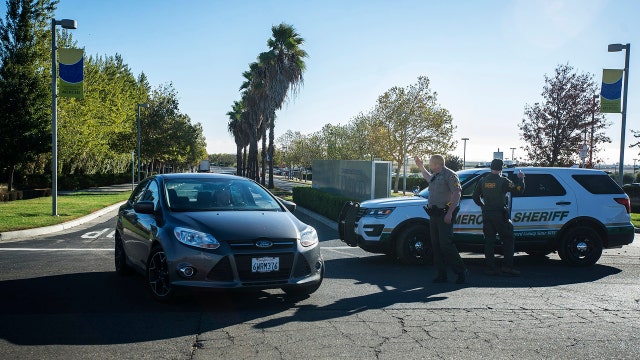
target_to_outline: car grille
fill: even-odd
[[[251,241],[251,240],[244,242],[229,242],[229,246],[235,251],[249,251],[272,250],[292,250],[296,248],[297,239],[257,239]],[[265,248],[258,247],[256,243],[261,240],[267,240],[272,242],[272,246]]]
[[[288,281],[292,270],[294,255],[294,253],[262,253],[258,254],[235,254],[235,260],[240,281],[246,284],[248,282],[267,282],[271,281],[284,282]],[[254,273],[251,268],[252,264],[252,258],[265,256],[279,257],[279,271],[261,273]]]

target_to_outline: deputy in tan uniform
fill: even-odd
[[[441,155],[432,155],[429,161],[430,172],[425,169],[423,161],[417,156],[413,158],[429,185],[428,205],[425,209],[430,217],[430,235],[435,267],[437,271],[437,275],[432,282],[442,283],[447,281],[447,265],[451,267],[457,276],[456,283],[461,284],[466,282],[468,271],[464,265],[457,249],[453,243],[453,226],[459,207],[461,196],[461,186],[457,174],[445,166],[445,158]]]
[[[485,239],[485,256],[487,269],[484,272],[490,275],[494,275],[498,274],[498,268],[495,264],[494,253],[494,249],[497,233],[501,239],[504,258],[504,263],[502,267],[502,272],[511,275],[520,275],[519,271],[513,268],[514,242],[513,226],[510,217],[510,209],[507,205],[506,193],[518,194],[524,192],[525,186],[524,181],[525,175],[521,170],[518,174],[518,181],[517,185],[505,177],[501,176],[503,165],[503,161],[499,159],[494,159],[491,163],[491,172],[478,182],[473,193],[473,199],[476,204],[481,207],[483,219],[483,231]]]

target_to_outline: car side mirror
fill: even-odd
[[[294,213],[296,209],[297,205],[293,202],[289,201],[279,198],[280,200],[287,209],[292,213]]]
[[[134,205],[134,209],[137,213],[146,214],[154,214],[155,212],[155,205],[153,201],[140,201],[135,204]]]

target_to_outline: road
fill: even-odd
[[[472,274],[467,285],[432,284],[433,270],[429,267],[399,265],[382,256],[343,246],[333,229],[301,213],[297,216],[318,228],[327,268],[325,281],[320,289],[309,298],[296,302],[289,300],[278,290],[249,293],[197,293],[173,305],[156,304],[147,292],[141,276],[119,277],[113,271],[113,230],[116,213],[111,213],[79,227],[36,239],[0,243],[0,354],[7,359],[169,359],[258,358],[279,359],[316,358],[385,359],[450,358],[470,359],[485,358],[601,358],[640,359],[640,241],[621,249],[607,250],[597,265],[589,268],[573,268],[563,265],[555,254],[544,260],[534,260],[524,255],[516,256],[516,263],[523,272],[521,277],[490,277],[482,274],[482,256],[462,254]]]

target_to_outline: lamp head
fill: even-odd
[[[608,52],[618,52],[626,48],[625,45],[621,44],[617,43],[619,44],[609,44],[608,47]]]
[[[77,24],[76,20],[68,19],[64,19],[60,20],[56,20],[56,25],[60,25],[62,28],[69,29],[77,29]]]
[[[139,107],[148,108],[149,106],[149,104],[147,103],[139,103],[138,105]]]

